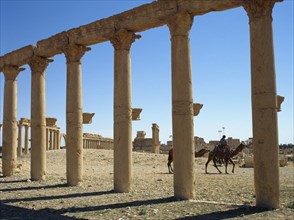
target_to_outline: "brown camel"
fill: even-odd
[[[173,161],[173,149],[172,147],[169,151],[168,158],[168,162],[167,164],[169,172],[170,173],[172,174],[173,172],[173,168],[171,164]],[[207,152],[209,152],[209,150],[203,148],[202,150],[201,148],[201,150],[197,152],[195,150],[195,159],[196,157],[200,157],[202,156]]]
[[[221,172],[216,165],[216,161],[219,159],[224,161],[225,163],[225,173],[228,174],[227,169],[228,164],[230,161],[233,165],[232,173],[234,173],[235,164],[234,163],[231,158],[235,156],[243,150],[247,146],[242,143],[234,150],[230,149],[229,145],[228,147],[227,145],[223,150],[221,149],[217,146],[209,153],[208,159],[205,165],[205,173],[209,173],[207,171],[207,167],[210,161],[213,160],[214,166],[219,172],[220,174]]]

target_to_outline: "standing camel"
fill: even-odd
[[[228,174],[227,169],[228,164],[230,161],[233,165],[232,173],[234,173],[235,164],[234,163],[231,158],[238,154],[239,153],[246,147],[248,147],[244,144],[242,143],[234,150],[230,149],[229,145],[225,147],[224,150],[222,150],[218,147],[216,146],[209,154],[208,159],[205,165],[205,173],[209,173],[207,171],[207,167],[210,161],[213,160],[214,166],[219,172],[220,173],[221,173],[216,164],[217,159],[223,160],[225,163],[225,173]]]
[[[167,164],[169,172],[170,173],[172,174],[173,172],[173,168],[171,164],[173,161],[173,149],[172,147],[169,151],[168,158],[168,162]],[[202,150],[201,148],[201,150],[197,152],[195,150],[195,159],[196,157],[200,157],[202,156],[207,152],[209,152],[209,150],[203,148]]]

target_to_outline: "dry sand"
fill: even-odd
[[[65,160],[65,150],[47,151],[47,180],[30,182],[30,155],[23,156],[17,160],[17,173],[11,177],[3,177],[0,171],[0,219],[135,219],[280,219],[294,219],[294,175],[293,162],[289,162],[287,166],[280,168],[280,197],[281,205],[280,209],[268,211],[258,209],[254,207],[255,203],[253,177],[253,169],[236,167],[235,174],[218,174],[217,170],[210,164],[208,168],[209,174],[204,174],[204,165],[207,158],[196,158],[196,183],[196,201],[178,201],[173,198],[173,175],[168,173],[167,164],[167,155],[160,155],[145,153],[133,153],[133,190],[129,193],[113,193],[113,150],[91,150],[84,150],[84,181],[82,187],[66,187]],[[2,170],[2,161],[0,161],[0,170]],[[233,168],[230,164],[229,171]],[[224,167],[219,168],[224,172]]]

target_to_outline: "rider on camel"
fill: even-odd
[[[224,150],[227,145],[226,137],[227,136],[223,135],[219,143],[219,147],[221,151],[225,151]]]

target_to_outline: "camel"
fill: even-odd
[[[167,164],[169,172],[170,173],[172,174],[173,172],[173,168],[171,164],[172,164],[173,160],[173,149],[172,147],[169,151],[168,158],[168,162]],[[206,153],[210,151],[208,150],[203,148],[202,150],[201,148],[201,150],[197,152],[195,150],[195,159],[196,157],[200,157],[202,156]]]
[[[230,161],[233,165],[232,173],[234,173],[235,164],[232,160],[231,158],[235,156],[239,153],[246,147],[248,147],[244,144],[242,143],[234,150],[230,149],[229,145],[225,147],[224,150],[221,150],[217,145],[209,154],[208,159],[205,165],[205,173],[209,173],[207,171],[207,167],[210,161],[213,160],[214,166],[219,172],[220,173],[222,173],[219,169],[216,164],[217,159],[223,160],[225,164],[225,173],[228,174],[227,169],[228,164]]]

